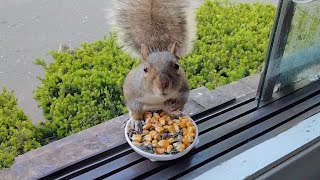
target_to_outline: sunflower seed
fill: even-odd
[[[147,150],[147,146],[143,145],[143,142],[139,147],[140,149],[144,151]]]
[[[170,153],[171,154],[176,154],[180,152],[174,148]]]
[[[164,139],[168,138],[169,135],[166,133],[165,132],[162,136],[162,139]]]
[[[145,123],[146,125],[145,121],[141,121],[141,123],[144,127]]]
[[[143,129],[143,125],[140,120],[137,126],[138,126],[138,129],[137,131],[140,135],[142,133]]]
[[[132,140],[133,131],[130,131],[128,134],[129,138]]]
[[[172,137],[175,138],[180,134],[177,132],[175,133],[174,133]]]
[[[183,140],[183,136],[179,135],[178,135],[176,139],[177,141],[181,142]]]

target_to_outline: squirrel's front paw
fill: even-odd
[[[165,101],[164,105],[168,108],[169,108],[170,111],[175,111],[179,110],[180,107],[179,104],[176,99],[170,99],[166,101]]]
[[[130,121],[131,129],[133,129],[138,132],[141,133],[142,133],[143,125],[142,121],[140,120],[136,120],[132,118],[130,118]]]

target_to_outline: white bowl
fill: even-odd
[[[191,149],[199,143],[198,134],[198,128],[194,121],[188,116],[189,118],[196,128],[195,138],[192,144],[186,149],[182,152],[172,155],[162,155],[152,154],[144,151],[140,149],[132,143],[133,142],[129,139],[128,134],[130,123],[130,121],[128,121],[125,127],[125,136],[127,141],[134,151],[141,155],[142,156],[147,158],[151,160],[152,161],[166,161],[176,159],[181,157],[188,153]]]

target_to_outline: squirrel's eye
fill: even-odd
[[[146,73],[148,72],[148,68],[145,67],[144,70],[145,74]]]
[[[179,69],[179,65],[177,64],[175,64],[175,69],[178,70]]]

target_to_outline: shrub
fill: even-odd
[[[35,91],[35,97],[40,103],[47,121],[45,125],[56,137],[61,138],[90,127],[127,112],[123,99],[122,90],[122,84],[125,76],[138,61],[133,60],[116,46],[115,36],[111,34],[109,38],[91,43],[84,43],[81,48],[75,50],[75,54],[51,52],[54,62],[48,66],[43,59],[37,59],[36,64],[42,65],[46,70],[45,78],[41,79],[42,83]],[[211,89],[257,72],[260,68],[266,51],[269,33],[272,25],[275,8],[271,5],[255,4],[251,5],[246,3],[234,4],[223,1],[216,1],[212,2],[207,0],[197,11],[198,27],[198,38],[195,49],[190,55],[182,59],[181,63],[187,73],[191,89],[204,85]]]
[[[41,137],[36,128],[32,124],[29,118],[25,115],[23,111],[17,107],[17,99],[15,99],[14,94],[5,88],[4,87],[0,95],[0,169],[8,167],[13,163],[15,157],[28,151],[36,148],[40,146],[40,142],[38,141]]]
[[[191,88],[196,88],[201,86],[205,86],[210,89],[233,82],[251,74],[254,74],[261,70],[267,48],[270,33],[272,26],[276,8],[272,5],[268,5],[260,3],[248,4],[250,3],[232,3],[228,1],[214,1],[206,0],[202,6],[197,11],[198,33],[198,39],[196,43],[194,52],[184,58],[181,62],[186,71]]]
[[[46,124],[47,128],[52,131],[56,137],[61,138],[80,131],[98,124],[104,121],[123,114],[126,110],[122,93],[122,86],[125,76],[138,61],[134,61],[127,55],[120,51],[116,44],[115,38],[112,33],[109,39],[100,40],[93,43],[84,43],[81,48],[76,50],[74,54],[51,52],[55,61],[47,67],[43,60],[38,59],[35,64],[40,64],[45,67],[46,71],[45,77],[42,81],[42,85],[35,90],[35,98],[39,101],[44,113],[45,118],[48,120]]]

